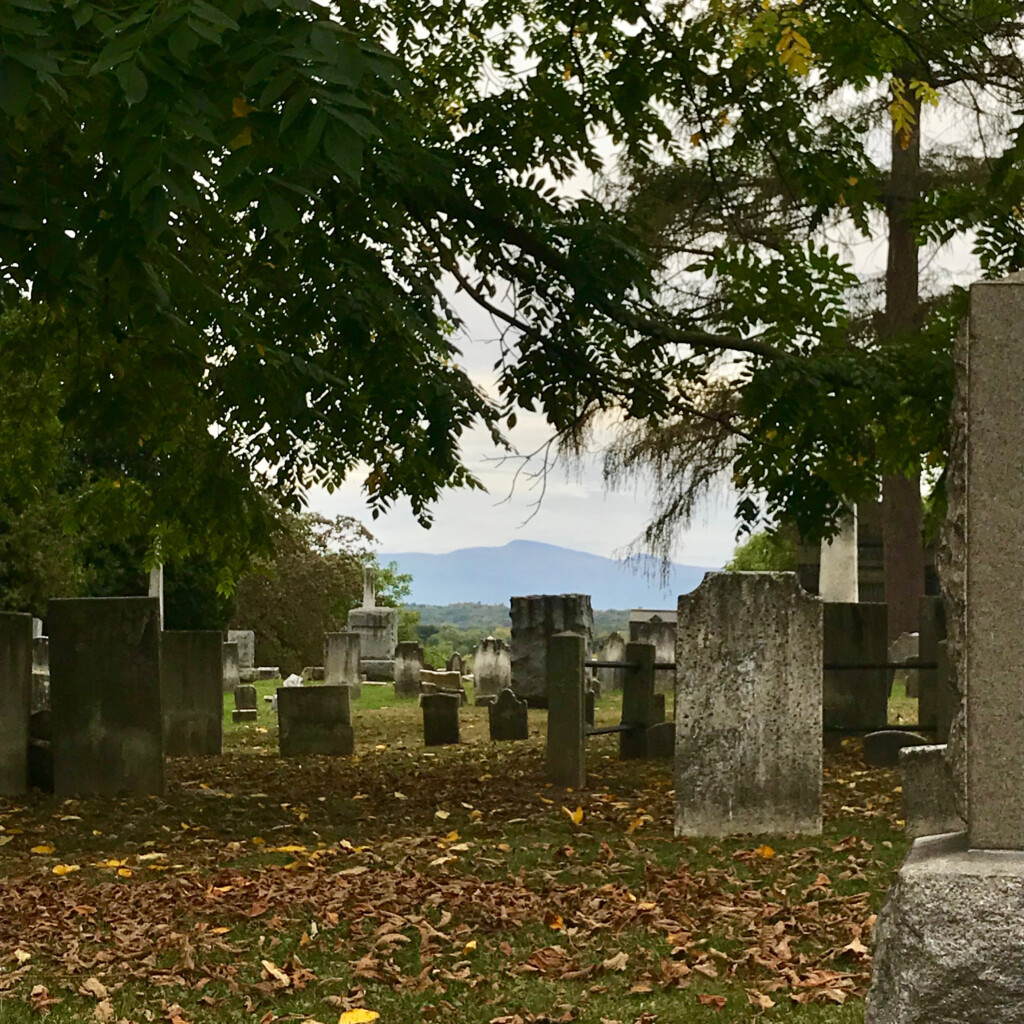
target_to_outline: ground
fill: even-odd
[[[531,712],[531,739],[522,743],[490,744],[484,708],[463,708],[463,746],[424,750],[418,707],[367,686],[355,712],[356,757],[280,760],[270,711],[261,700],[260,723],[235,727],[225,711],[225,756],[170,760],[165,797],[59,801],[38,794],[0,806],[0,1024],[37,1020],[212,1022],[380,1020],[381,1024],[449,1020],[475,1024],[577,1021],[583,1024],[763,1021],[861,1022],[868,974],[871,924],[904,850],[896,772],[862,767],[855,737],[825,757],[825,831],[821,837],[750,836],[714,841],[675,840],[672,835],[672,781],[667,763],[618,762],[615,736],[588,741],[588,790],[578,793],[555,791],[543,782],[544,712]],[[599,701],[599,725],[618,720],[617,696]],[[895,700],[890,714],[913,718],[912,702]]]

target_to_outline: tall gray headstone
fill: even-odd
[[[227,630],[227,642],[238,644],[238,666],[240,670],[255,668],[255,634],[253,630]]]
[[[55,794],[60,797],[81,794],[111,796],[124,792],[160,795],[163,791],[163,724],[161,707],[159,601],[155,598],[51,599],[47,615],[50,638],[51,701]]]
[[[655,611],[643,618],[632,617],[629,626],[630,642],[654,644],[655,650],[655,660],[660,663],[672,663],[675,657],[677,630],[677,615],[670,611]],[[675,676],[673,669],[657,669],[655,676],[655,692],[672,692]]]
[[[580,634],[564,632],[548,637],[545,667],[547,678],[548,715],[546,749],[546,777],[549,782],[564,788],[583,789],[586,781],[585,752],[585,715],[584,670],[586,638]]]
[[[966,580],[964,652],[957,665],[965,667],[966,739],[964,750],[948,750],[955,773],[966,762],[967,832],[917,838],[900,870],[876,924],[872,983],[866,1007],[865,1024],[979,1024],[1024,1022],[1024,626],[1024,550],[1014,540],[1024,535],[1024,505],[1019,494],[1024,462],[1024,274],[972,286],[967,352],[965,565],[952,567],[951,578]],[[958,718],[949,747],[963,742]],[[948,595],[955,611],[963,599],[954,592]],[[959,639],[954,614],[950,639]]]
[[[232,693],[241,682],[239,662],[239,646],[237,642],[224,642],[222,646],[222,677],[223,689],[225,693]]]
[[[360,672],[369,681],[393,681],[395,652],[398,641],[398,609],[385,607],[352,609],[348,614],[348,631],[357,633],[360,638]]]
[[[830,540],[822,540],[821,545],[818,592],[822,600],[829,603],[855,604],[859,601],[858,532],[857,516],[856,511],[843,520],[839,532]]]
[[[163,631],[160,644],[161,694],[164,725],[164,751],[166,756],[216,755],[222,752],[223,704],[223,662],[221,633],[217,631]]]
[[[889,671],[880,667],[887,662],[887,610],[885,604],[825,602],[823,613],[824,672],[823,681],[823,720],[825,729],[843,729],[868,731],[884,729],[887,723],[889,684]]]
[[[589,652],[593,625],[593,612],[589,595],[572,594],[513,597],[510,604],[511,630],[511,686],[520,697],[525,697],[530,703],[543,705],[548,697],[546,663],[549,637],[567,631],[581,635],[584,639],[585,651]]]
[[[148,596],[156,598],[159,603],[159,616],[160,628],[163,629],[164,621],[164,572],[163,565],[161,564],[151,569],[149,575]]]
[[[351,715],[351,687],[328,685],[305,687],[299,686],[281,687],[277,691],[277,706],[279,725],[279,749],[282,757],[313,755],[348,756],[354,752],[354,734]]]
[[[786,832],[817,833],[821,831],[822,737],[822,603],[802,590],[794,573],[709,572],[696,590],[679,598],[676,665],[675,832],[681,836]]]
[[[28,786],[28,750],[29,746],[32,679],[32,617],[28,614],[0,612],[0,796],[17,796],[25,793]]]
[[[424,746],[431,746],[456,744],[460,742],[459,710],[461,702],[460,694],[449,692],[422,693],[419,698],[423,716]]]
[[[421,676],[424,666],[424,651],[422,645],[417,642],[410,641],[398,643],[394,655],[394,674],[395,696],[402,698],[414,698],[418,696],[420,691]]]
[[[625,660],[626,642],[618,632],[612,632],[603,640],[596,653],[597,660],[619,662]],[[621,690],[623,685],[623,679],[622,670],[607,668],[599,668],[596,672],[599,681],[604,691]],[[669,660],[674,657],[674,648]]]
[[[334,632],[325,634],[324,647],[324,665],[323,680],[329,685],[348,685],[352,691],[352,699],[358,699],[361,695],[361,685],[360,664],[361,644],[359,634],[354,632]]]
[[[634,727],[628,732],[620,733],[619,760],[642,759],[648,757],[647,738],[647,729],[655,723],[655,666],[656,650],[655,645],[648,643],[631,643],[626,646],[625,660],[629,667],[622,671],[623,681],[621,723]]]
[[[474,692],[476,696],[492,696],[511,686],[511,663],[509,647],[502,640],[489,635],[477,645],[473,661]]]

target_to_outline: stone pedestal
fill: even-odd
[[[58,797],[78,795],[115,796],[123,792],[160,795],[163,791],[163,722],[161,710],[159,601],[155,598],[51,599],[46,619],[50,632],[51,701],[55,792]]]
[[[648,757],[647,740],[647,731],[656,721],[654,701],[656,647],[649,643],[632,642],[626,646],[625,659],[630,667],[622,671],[623,680],[621,724],[632,726],[631,731],[619,734],[619,760],[642,759]]]
[[[351,610],[348,615],[348,631],[358,633],[360,640],[361,673],[370,681],[392,681],[394,677],[394,667],[395,652],[398,641],[398,609],[387,607],[364,607]]]
[[[1024,1024],[1024,854],[1016,851],[969,851],[965,833],[916,839],[874,928],[873,983],[867,998],[865,1024]]]
[[[802,590],[794,573],[708,573],[697,590],[679,598],[676,668],[675,831],[680,836],[711,836],[737,833],[820,832],[822,764],[822,603]]]
[[[161,637],[161,696],[164,725],[164,750],[166,756],[186,756],[220,754],[222,749],[223,698],[223,663],[221,634],[217,631],[164,631]]]
[[[282,758],[309,755],[323,755],[346,756],[354,752],[354,731],[352,726],[350,700],[352,694],[347,686],[322,685],[313,687],[280,687],[277,691],[277,705],[279,720],[279,747]]]
[[[462,700],[457,693],[438,693],[424,693],[419,697],[423,715],[424,745],[430,746],[456,744],[460,743],[459,708]]]
[[[889,671],[883,668],[855,668],[859,665],[884,665],[888,659],[887,613],[885,604],[825,603],[823,611],[823,657],[825,666],[823,677],[823,724],[825,729],[844,729],[866,731],[884,729],[887,723],[887,705],[889,689]]]
[[[492,696],[511,686],[511,664],[509,647],[502,640],[489,635],[477,645],[473,661],[474,694],[478,697]]]
[[[549,637],[562,632],[571,632],[584,637],[585,651],[589,651],[593,624],[593,612],[589,595],[573,594],[538,595],[511,598],[510,615],[512,624],[511,647],[511,684],[516,693],[534,706],[546,706],[548,696],[546,664]]]
[[[33,640],[31,615],[5,612],[0,612],[0,796],[19,796],[26,792],[28,784],[28,754],[30,739]]]
[[[325,634],[324,643],[324,662],[322,680],[329,685],[345,685],[350,687],[352,699],[359,699],[361,695],[361,674],[360,670],[361,644],[359,634],[354,632],[334,632]]]
[[[549,637],[546,658],[546,688],[548,696],[548,712],[546,754],[546,779],[555,785],[578,790],[584,787],[586,780],[585,755],[585,710],[584,681],[585,637],[572,633],[562,633]]]

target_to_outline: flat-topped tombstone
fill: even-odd
[[[820,832],[822,761],[822,603],[802,590],[794,573],[712,572],[694,592],[679,597],[676,664],[675,831],[680,836],[711,836],[737,833]]]
[[[477,697],[481,697],[497,695],[501,690],[511,687],[511,660],[509,648],[503,640],[489,635],[477,645],[473,661],[474,691]]]
[[[238,643],[238,663],[240,669],[248,669],[256,667],[255,656],[255,634],[253,630],[227,630],[227,642]]]
[[[856,511],[843,519],[837,534],[830,539],[821,541],[818,592],[822,600],[828,603],[855,604],[859,601],[858,526]]]
[[[398,643],[394,655],[394,681],[396,697],[414,699],[419,694],[424,664],[424,649],[420,643],[412,641]]]
[[[159,602],[157,598],[86,598],[49,601],[47,619],[50,634],[51,700],[55,794],[59,797],[83,794],[113,796],[123,792],[160,795],[163,791],[163,723],[161,711]]]
[[[223,672],[222,680],[225,693],[232,693],[241,682],[238,654],[238,642],[224,642],[222,646]]]
[[[451,692],[422,693],[419,699],[423,714],[424,746],[431,746],[455,744],[460,743],[459,709],[461,702],[459,694]]]
[[[280,687],[277,691],[277,708],[279,724],[279,748],[282,758],[312,755],[348,756],[354,752],[354,733],[351,716],[351,689],[347,686],[323,685],[312,687]]]
[[[593,615],[590,596],[579,594],[537,595],[512,598],[510,614],[512,624],[511,649],[511,686],[520,697],[526,697],[530,703],[543,705],[548,695],[546,689],[546,662],[549,637],[567,631],[584,637],[585,651],[589,651],[593,625]]]
[[[232,713],[232,718],[235,723],[244,722],[256,722],[258,717],[257,691],[255,686],[251,684],[240,684],[234,691],[235,708]],[[276,712],[276,700],[272,709]]]
[[[328,685],[349,685],[352,689],[352,699],[358,699],[361,695],[361,677],[360,668],[361,646],[360,635],[353,631],[325,633],[324,646],[324,663],[323,678]]]
[[[28,766],[32,681],[32,660],[33,644],[31,615],[18,613],[0,612],[0,796],[19,796],[26,792],[29,779]]]
[[[498,693],[488,708],[490,739],[494,741],[509,741],[528,739],[528,706],[526,701],[518,698],[511,689],[504,689]]]
[[[586,643],[585,637],[575,633],[560,633],[549,637],[545,661],[547,678],[548,714],[546,752],[546,777],[549,782],[564,788],[582,789],[586,783],[584,666]]]
[[[221,634],[217,631],[166,631],[162,633],[160,649],[161,696],[164,725],[164,751],[166,756],[187,756],[220,754],[222,749],[223,693],[223,659]]]
[[[398,609],[391,607],[380,607],[376,606],[375,575],[374,569],[368,568],[364,572],[364,589],[363,604],[361,608],[351,610],[348,614],[348,631],[357,633],[360,638],[360,673],[368,681],[394,681],[395,653],[398,642]]]
[[[631,620],[629,626],[630,642],[655,645],[655,662],[671,664],[674,660],[677,638],[677,614],[669,610],[634,610],[631,614]],[[655,673],[655,692],[671,692],[674,686],[675,675],[673,669],[657,669]]]

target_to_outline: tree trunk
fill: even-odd
[[[914,106],[915,123],[909,144],[904,148],[903,140],[893,132],[891,146],[892,157],[887,210],[889,243],[886,276],[886,301],[881,334],[890,338],[919,330],[919,286],[918,245],[910,218],[911,212],[920,195],[920,102],[910,94],[909,81],[915,74],[904,73],[908,98]],[[888,629],[890,642],[904,632],[918,632],[918,601],[924,593],[924,565],[922,543],[922,516],[919,472],[910,476],[886,475],[883,480],[883,509],[882,514],[885,596],[888,609]]]

